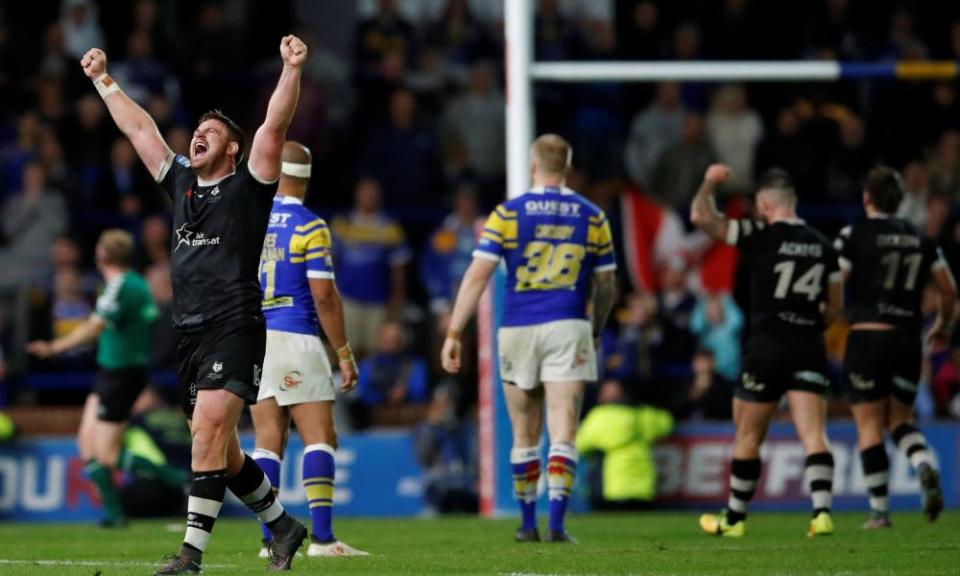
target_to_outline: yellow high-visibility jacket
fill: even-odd
[[[671,433],[675,421],[668,411],[648,406],[635,407],[619,404],[601,404],[592,409],[581,424],[576,437],[576,449],[581,453],[598,451],[604,453],[603,474],[603,499],[609,501],[632,500],[651,501],[656,495],[656,471],[651,449],[652,442]]]

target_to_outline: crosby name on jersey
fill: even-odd
[[[473,256],[498,261],[503,257],[507,267],[507,282],[502,326],[525,326],[561,320],[586,319],[591,277],[595,273],[614,270],[616,266],[610,227],[605,215],[599,208],[567,188],[534,188],[520,197],[501,203],[488,218]]]

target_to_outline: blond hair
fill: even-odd
[[[98,241],[98,246],[103,252],[104,256],[110,263],[121,266],[127,266],[132,258],[134,247],[134,241],[133,237],[129,232],[119,229],[108,229],[102,233]]]
[[[568,141],[556,134],[546,134],[537,138],[531,147],[530,155],[538,173],[545,175],[564,177],[571,165],[572,159],[572,148]]]

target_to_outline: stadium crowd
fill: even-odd
[[[23,3],[0,1],[0,226],[0,289],[4,395],[9,404],[61,404],[84,397],[93,367],[93,350],[80,350],[51,362],[30,361],[22,352],[27,340],[65,334],[90,314],[100,282],[92,267],[92,247],[101,230],[118,226],[137,235],[136,268],[144,273],[167,321],[172,297],[168,263],[171,245],[168,206],[126,140],[116,130],[76,61],[92,45],[107,49],[115,78],[156,120],[174,151],[185,154],[193,121],[214,102],[243,123],[262,116],[273,78],[274,38],[293,28],[311,45],[300,105],[289,135],[313,149],[315,178],[306,203],[329,220],[334,236],[337,281],[345,302],[348,331],[361,361],[359,389],[347,404],[352,426],[416,425],[422,461],[446,484],[444,458],[476,463],[469,433],[477,399],[475,364],[454,379],[441,373],[437,354],[458,282],[470,261],[477,221],[505,194],[502,2],[490,0],[324,2],[325,22],[317,22],[309,2],[220,2],[80,0]],[[723,85],[700,83],[610,84],[542,85],[535,92],[538,131],[562,133],[573,142],[575,170],[567,183],[605,209],[614,227],[624,297],[602,342],[602,402],[658,405],[677,418],[727,419],[745,323],[737,287],[736,254],[693,231],[686,211],[707,165],[718,160],[734,169],[726,210],[743,213],[756,175],[775,165],[786,169],[797,183],[803,215],[829,235],[860,215],[861,177],[879,161],[901,168],[909,195],[900,212],[941,243],[955,271],[960,265],[960,107],[956,82]],[[542,0],[536,16],[536,54],[540,60],[875,59],[960,58],[960,8],[946,3],[859,2],[851,0],[764,3],[750,0],[668,2],[624,0],[601,2]],[[929,351],[920,415],[960,418],[960,339],[949,351]],[[162,320],[154,335],[152,364],[158,385],[169,382],[177,336]],[[838,378],[845,327],[833,326],[829,335]],[[792,23],[760,27],[758,21]]]

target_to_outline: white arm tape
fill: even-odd
[[[102,99],[113,93],[119,92],[120,88],[116,82],[106,73],[104,73],[94,80],[94,85]]]
[[[311,174],[311,164],[306,164],[287,162],[282,162],[281,173],[288,176],[306,179],[310,178]]]

